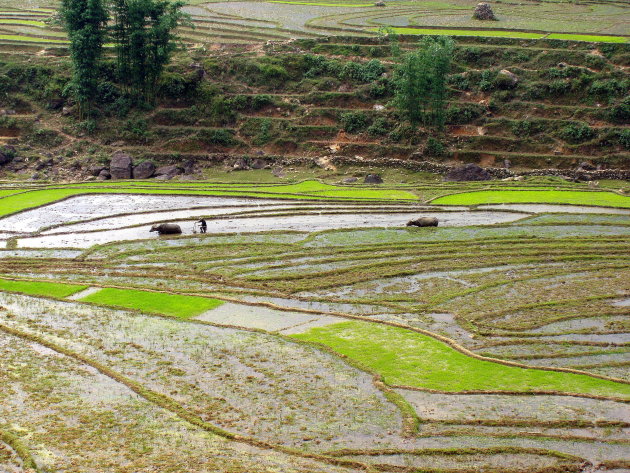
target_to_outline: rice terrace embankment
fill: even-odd
[[[463,0],[189,1],[135,0],[0,0],[0,473],[394,473],[630,473],[630,5],[622,0],[523,0],[519,2]],[[181,234],[160,234],[153,229],[181,229]]]

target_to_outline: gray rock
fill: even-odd
[[[474,163],[468,163],[468,164],[451,169],[445,177],[445,180],[450,181],[481,181],[490,180],[491,176],[488,171]]]
[[[168,165],[159,167],[155,170],[155,174],[158,179],[167,180],[172,178],[175,176],[183,174],[183,169],[176,165]]]
[[[266,166],[267,165],[265,161],[261,159],[254,159],[251,164],[251,168],[254,169],[264,169]]]
[[[96,177],[97,176],[104,170],[106,170],[107,169],[103,166],[101,166],[96,165],[88,168],[88,170],[89,174]]]
[[[381,176],[377,174],[367,174],[364,180],[365,185],[366,184],[382,184],[383,180]]]
[[[246,159],[242,158],[238,158],[235,162],[232,167],[233,171],[249,170],[250,168],[248,164],[247,163]]]
[[[0,166],[10,163],[12,159],[10,154],[0,151]]]
[[[183,170],[184,174],[193,174],[194,172],[195,161],[193,159],[189,159],[184,163]]]
[[[488,3],[482,2],[478,3],[474,10],[473,14],[473,18],[486,21],[489,20],[496,20],[495,16],[492,9]]]
[[[98,175],[97,178],[99,180],[107,180],[111,179],[111,177],[110,172],[105,169],[102,169]]]
[[[350,177],[343,179],[343,181],[342,182],[346,184],[355,183],[359,180],[358,179],[357,177]]]
[[[110,164],[110,174],[112,179],[131,179],[133,166],[132,159],[129,155],[121,151],[116,151],[113,155]]]
[[[504,88],[510,87],[514,87],[518,84],[519,80],[518,76],[507,69],[504,69],[499,72],[497,76],[497,80],[504,86]]]
[[[50,167],[54,165],[54,161],[51,157],[50,159],[40,161],[36,164],[35,168],[38,172],[48,167]]]
[[[148,179],[152,177],[156,171],[156,167],[154,163],[150,161],[145,161],[134,167],[133,171],[133,175],[135,179]]]
[[[286,176],[286,174],[283,168],[279,167],[274,167],[271,172],[275,177],[282,178]]]

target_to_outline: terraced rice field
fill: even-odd
[[[227,1],[209,1],[189,0],[186,10],[192,17],[194,28],[188,27],[182,28],[181,35],[191,45],[209,45],[215,43],[257,43],[263,41],[327,36],[334,32],[342,32],[351,35],[374,35],[378,27],[395,27],[402,34],[443,34],[473,36],[497,36],[517,38],[548,38],[596,42],[627,42],[629,37],[630,15],[627,3],[604,0],[577,4],[556,0],[541,2],[527,1],[516,4],[498,3],[493,7],[499,21],[489,24],[472,19],[473,2],[466,0],[430,1],[388,0],[385,7],[375,7],[374,2],[356,1]],[[50,19],[59,2],[49,0],[43,7],[38,2],[10,0],[1,0],[0,5],[0,42],[5,50],[24,48],[28,50],[34,47],[62,48],[66,43],[63,33]]]
[[[629,281],[630,210],[622,194],[590,190],[608,206],[575,205],[576,189],[556,190],[552,200],[541,180],[511,183],[404,185],[386,187],[336,186],[313,180],[290,184],[198,182],[176,183],[123,182],[58,186],[5,186],[0,197],[0,359],[0,470],[14,472],[110,471],[123,472],[350,472],[369,471],[457,473],[468,472],[621,472],[630,469]],[[184,235],[157,237],[147,231],[151,222],[178,221]],[[438,228],[405,227],[410,217],[438,215]],[[193,221],[208,218],[208,234],[193,234]],[[495,196],[478,203],[464,198],[482,190]],[[538,193],[540,200],[511,198],[518,192]]]

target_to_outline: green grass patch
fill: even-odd
[[[59,298],[64,298],[81,291],[87,289],[88,286],[80,285],[62,284],[46,282],[28,281],[21,281],[0,279],[0,291],[17,292],[32,295],[47,296]]]
[[[582,205],[587,206],[600,206],[630,208],[630,197],[624,196],[610,192],[580,191],[558,191],[554,190],[542,191],[516,190],[498,190],[496,191],[477,191],[448,195],[432,200],[431,204],[448,205],[473,205],[507,203],[536,203]]]
[[[401,328],[365,322],[351,321],[312,329],[305,333],[294,335],[297,339],[323,344],[344,355],[363,364],[382,375],[387,383],[393,385],[404,385],[453,392],[472,390],[523,391],[553,391],[602,395],[630,398],[630,386],[585,375],[506,366],[495,362],[480,360],[466,355],[431,337]]]
[[[183,318],[189,318],[220,306],[223,302],[219,300],[201,297],[158,293],[138,290],[131,290],[106,288],[82,298],[81,301],[121,308],[135,309],[144,312],[154,313]]]
[[[18,35],[0,35],[0,40],[25,42],[40,43],[66,44],[70,41],[34,37]]]
[[[34,20],[29,20],[7,19],[0,19],[0,25],[7,24],[11,24],[27,26],[34,26],[44,28],[48,26],[45,22]]]
[[[630,41],[630,38],[617,36],[584,35],[580,34],[569,34],[553,33],[547,36],[548,39],[571,40],[575,41],[598,42],[621,43],[625,43]]]
[[[438,35],[461,36],[503,37],[527,39],[539,39],[544,37],[545,34],[521,32],[505,30],[474,30],[452,29],[442,29],[414,28],[398,27],[393,29],[397,34],[412,35]]]

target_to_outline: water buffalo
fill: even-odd
[[[419,218],[412,220],[409,221],[406,225],[406,226],[429,227],[434,226],[432,227],[437,227],[438,225],[438,219],[434,217],[419,217]]]
[[[169,223],[163,223],[161,224],[156,224],[151,227],[150,232],[157,231],[159,235],[168,234],[181,234],[182,232],[180,225]]]

